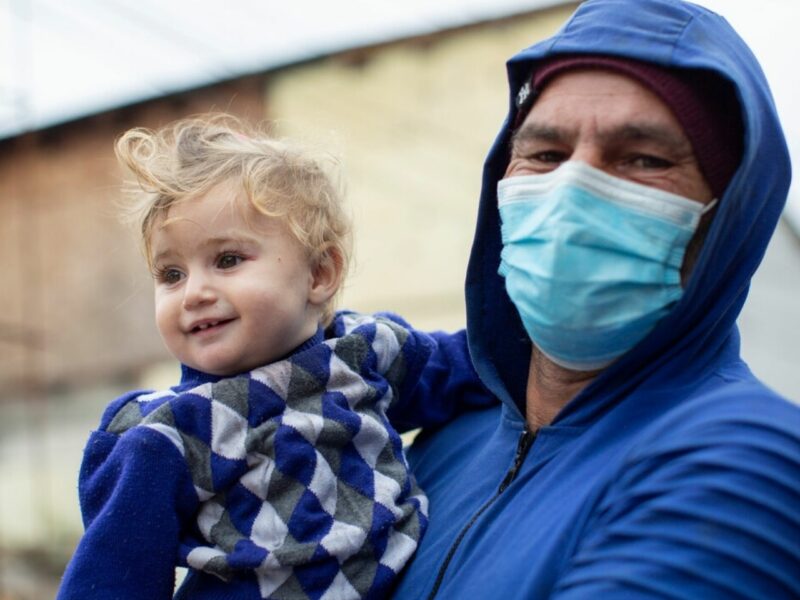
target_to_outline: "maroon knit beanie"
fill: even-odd
[[[521,123],[536,97],[555,77],[569,70],[580,69],[606,69],[628,76],[651,90],[669,107],[683,128],[692,146],[700,168],[715,197],[721,197],[740,162],[743,149],[743,129],[739,106],[731,84],[710,71],[675,69],[670,69],[626,58],[590,55],[570,55],[553,58],[541,65],[533,75],[531,99],[521,107],[517,123]]]

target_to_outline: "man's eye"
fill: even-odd
[[[563,152],[551,150],[538,152],[531,154],[530,158],[539,162],[544,163],[560,163],[566,160],[566,156]]]
[[[240,264],[244,260],[242,256],[236,254],[230,253],[224,253],[218,257],[216,267],[222,269],[227,269],[232,268]]]
[[[641,155],[632,157],[631,164],[636,167],[646,169],[666,169],[673,165],[671,161],[651,155]]]
[[[569,159],[567,155],[564,151],[557,149],[540,149],[519,147],[514,149],[511,159],[534,163],[549,164],[559,164]]]

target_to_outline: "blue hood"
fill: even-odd
[[[515,122],[517,94],[543,59],[560,54],[598,54],[622,56],[670,67],[711,70],[732,83],[737,91],[745,132],[742,162],[726,190],[683,298],[646,338],[607,369],[560,413],[556,420],[562,424],[581,425],[636,387],[665,385],[676,388],[698,377],[716,362],[739,352],[739,339],[735,322],[747,295],[750,279],[761,261],[785,203],[790,182],[790,161],[774,103],[764,76],[753,54],[725,19],[702,7],[668,0],[640,0],[635,10],[621,0],[590,0],[584,3],[556,35],[523,51],[508,62],[510,112],[485,162],[477,226],[466,281],[466,294],[470,350],[482,381],[512,410],[524,415],[525,386],[530,356],[530,343],[498,273],[501,245],[496,185],[507,167],[511,125]],[[659,30],[651,29],[654,21],[661,23]]]

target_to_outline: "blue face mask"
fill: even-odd
[[[592,370],[605,367],[645,337],[681,297],[680,271],[686,248],[702,216],[711,206],[660,190],[613,177],[580,162],[566,162],[553,172],[541,175],[511,177],[497,183],[503,247],[499,272],[505,278],[508,295],[518,310],[529,337],[544,354],[559,366],[575,370]]]

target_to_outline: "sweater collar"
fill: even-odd
[[[199,386],[208,383],[215,383],[223,379],[235,376],[239,374],[234,374],[222,376],[210,374],[193,368],[181,363],[181,374],[180,383],[172,388],[175,391],[181,391]],[[298,353],[306,350],[320,343],[324,340],[324,335],[322,326],[318,328],[314,335],[285,355],[273,362],[284,360]]]

